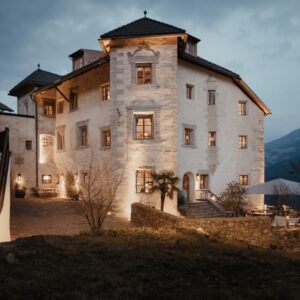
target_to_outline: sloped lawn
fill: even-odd
[[[300,256],[281,253],[271,249],[262,250],[227,244],[191,233],[185,233],[164,230],[158,231],[137,229],[111,230],[96,236],[84,235],[70,237],[40,236],[16,240],[15,251],[16,262],[9,264],[5,259],[4,249],[0,250],[0,299],[6,299],[192,299],[300,299]]]

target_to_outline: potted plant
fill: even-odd
[[[25,198],[27,187],[20,184],[16,184],[15,187],[15,197],[18,198]]]

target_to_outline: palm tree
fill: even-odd
[[[170,171],[163,171],[159,173],[153,172],[152,174],[154,182],[153,188],[151,189],[160,191],[161,199],[161,211],[165,210],[164,209],[164,202],[167,195],[170,199],[174,199],[173,198],[174,191],[179,191],[179,190],[176,185],[179,181],[179,178],[174,176],[174,173]]]

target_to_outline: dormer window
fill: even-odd
[[[190,41],[187,41],[185,49],[185,53],[186,53],[193,56],[197,56],[197,45],[194,43]]]
[[[73,60],[73,71],[78,69],[84,66],[84,62],[83,57],[84,56],[79,57]]]

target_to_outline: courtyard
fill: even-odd
[[[11,207],[11,234],[12,240],[22,237],[27,237],[39,235],[76,235],[88,231],[89,229],[88,225],[80,210],[80,202],[76,201],[52,198],[12,198]],[[130,223],[127,219],[119,218],[112,216],[108,216],[104,224],[104,228],[109,229],[122,228],[126,228],[130,226]]]

